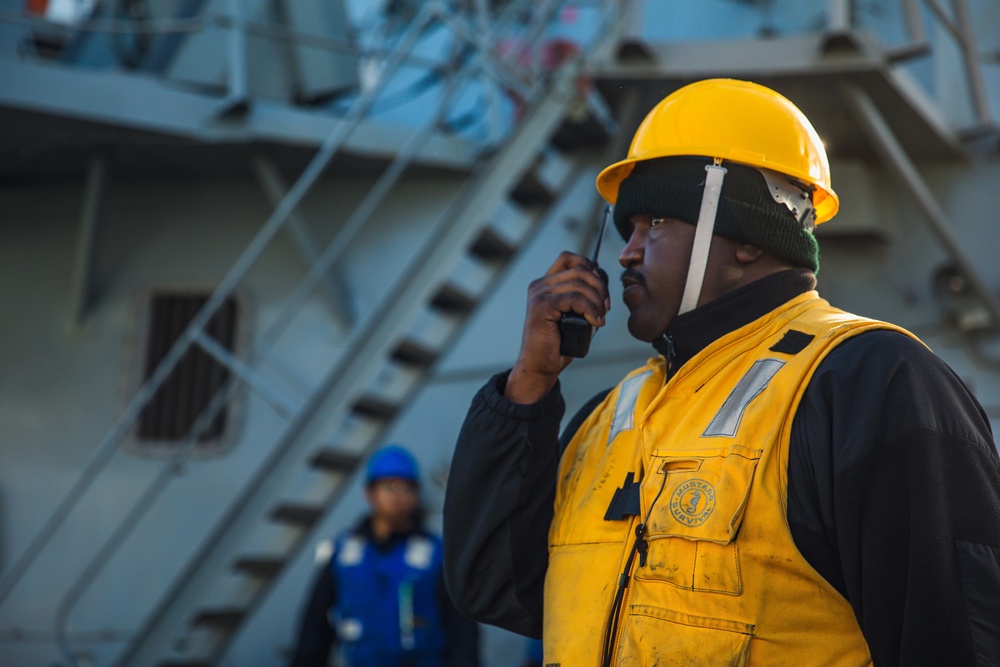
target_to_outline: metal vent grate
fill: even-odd
[[[137,428],[137,435],[140,440],[175,441],[184,439],[201,413],[208,405],[213,395],[229,378],[229,370],[197,346],[192,345],[142,411]],[[143,380],[149,378],[208,298],[209,294],[194,294],[160,293],[153,295],[150,306],[149,335],[147,342]],[[234,346],[238,309],[235,299],[228,298],[205,326],[205,333],[231,352]],[[222,436],[226,428],[227,411],[224,407],[197,439],[200,443],[215,440]]]

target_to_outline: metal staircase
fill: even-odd
[[[0,581],[0,605],[86,493],[93,488],[147,404],[189,350],[199,349],[227,369],[228,379],[181,443],[70,587],[56,613],[55,631],[62,651],[71,664],[79,664],[78,655],[67,638],[67,625],[77,603],[192,455],[199,435],[240,391],[253,391],[288,422],[221,516],[118,657],[117,666],[189,667],[216,664],[237,632],[307,541],[310,531],[337,502],[360,463],[424,383],[472,313],[488,295],[515,256],[547,218],[577,173],[579,159],[572,150],[610,137],[609,117],[596,93],[580,88],[583,54],[600,51],[590,46],[519,91],[525,101],[524,115],[508,137],[472,169],[467,181],[425,237],[425,241],[376,307],[351,325],[343,353],[334,359],[303,401],[277,392],[262,370],[274,360],[274,343],[285,325],[325,282],[350,241],[442,123],[453,94],[473,71],[486,70],[519,83],[480,46],[466,49],[442,85],[440,106],[425,127],[416,129],[328,246],[312,258],[309,271],[281,308],[274,325],[255,340],[249,353],[237,358],[205,332],[211,318],[290,219],[294,221],[295,209],[366,115],[378,91],[363,93],[293,186],[281,198],[271,216],[125,410],[75,484],[38,535]],[[400,39],[398,49],[382,66],[387,77],[399,66],[424,28],[434,20],[455,21],[438,3],[426,3]],[[549,18],[560,3],[547,0],[535,11]],[[266,165],[257,165],[261,179],[275,185]],[[603,40],[614,33],[610,29],[598,33]]]
[[[574,174],[573,158],[549,144],[575,97],[576,65],[559,72],[555,83],[499,152],[481,166],[439,223],[409,271],[404,271],[390,298],[351,335],[350,354],[343,356],[292,420],[272,452],[196,556],[136,636],[118,665],[177,667],[214,664],[233,635],[307,537],[309,530],[339,498],[352,472],[410,398],[514,256],[543,221]],[[293,470],[304,466],[316,472],[316,482],[309,486],[309,499],[302,499],[285,483]],[[266,552],[248,546],[256,527],[269,523],[273,527]],[[334,423],[337,447],[322,446],[322,426]]]

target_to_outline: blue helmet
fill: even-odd
[[[419,472],[418,465],[414,457],[403,447],[396,445],[389,445],[378,450],[369,460],[366,467],[366,481],[369,485],[380,479],[387,478],[402,478],[418,484],[419,478]]]

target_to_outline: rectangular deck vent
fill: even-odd
[[[199,416],[209,404],[214,394],[229,379],[228,369],[198,346],[191,345],[165,381],[144,408],[138,422],[137,435],[140,441],[179,441],[186,437]],[[150,377],[192,320],[208,299],[209,294],[175,293],[158,293],[153,295],[150,305],[149,331],[143,373],[143,382]],[[231,352],[234,346],[238,309],[236,301],[229,297],[206,324],[205,333]],[[219,439],[226,430],[227,408],[223,407],[197,440],[203,442]]]

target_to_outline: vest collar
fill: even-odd
[[[786,302],[816,287],[816,276],[807,269],[790,269],[766,277],[735,290],[703,306],[676,317],[664,334],[652,343],[657,352],[672,361],[671,368],[674,372],[699,352],[717,339],[765,315]]]

